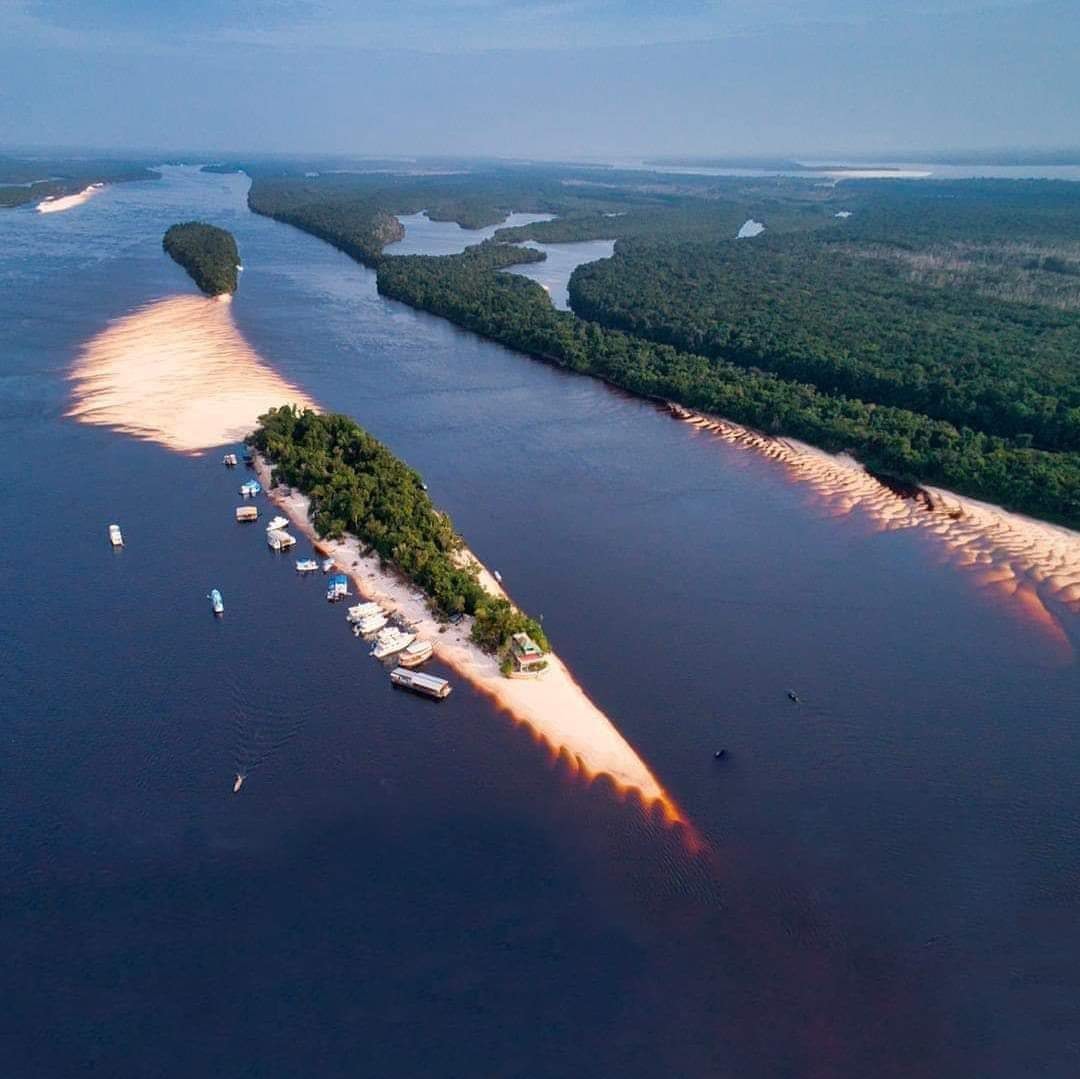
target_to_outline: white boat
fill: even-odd
[[[219,590],[215,588],[208,595],[213,613],[217,615],[223,614],[224,608],[222,596]]]
[[[318,563],[313,559],[296,560],[296,570],[301,573],[313,572],[318,569]]]
[[[322,563],[322,570],[324,574],[328,574],[332,572],[336,566],[333,558],[325,558]]]
[[[414,640],[398,655],[398,662],[400,666],[408,668],[419,666],[433,655],[433,646],[430,641],[422,640]]]
[[[108,534],[110,542],[113,547],[122,547],[124,543],[120,527],[116,524],[110,524],[108,527]]]
[[[285,532],[277,530],[272,531],[267,530],[267,543],[274,550],[281,551],[293,546],[296,544],[296,538]]]
[[[289,520],[285,517],[278,515],[273,518],[267,526],[266,531],[276,531],[285,529],[290,524]]]
[[[355,623],[371,615],[385,613],[383,607],[376,602],[365,602],[349,608],[347,612],[347,620]]]
[[[243,773],[238,773],[236,777],[233,789],[233,792],[236,793],[239,791],[244,781],[245,777]]]
[[[444,679],[418,672],[409,671],[399,666],[390,673],[390,681],[394,687],[408,689],[416,693],[435,699],[445,699],[452,691],[451,685]]]
[[[399,652],[412,643],[416,637],[415,633],[405,632],[394,626],[383,629],[379,632],[374,646],[370,654],[376,658],[381,659]]]
[[[238,463],[238,456],[234,453],[224,454],[223,463],[228,467],[235,467]]]
[[[354,634],[358,636],[374,633],[386,626],[388,620],[385,614],[379,613],[366,616],[358,621],[354,624]]]

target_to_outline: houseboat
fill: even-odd
[[[387,627],[379,632],[370,654],[378,660],[400,652],[414,641],[416,637],[416,633],[406,632],[396,627]]]
[[[296,570],[301,573],[307,573],[316,571],[318,568],[318,563],[313,559],[296,560]]]
[[[390,681],[394,687],[408,690],[438,700],[447,698],[452,690],[450,683],[444,679],[415,671],[411,671],[399,666],[390,673]]]
[[[224,608],[222,596],[219,590],[213,589],[208,595],[213,613],[217,615],[223,614]]]
[[[267,531],[267,543],[274,551],[283,551],[295,545],[297,541],[292,535],[284,531],[279,530]]]
[[[262,490],[261,484],[255,479],[249,479],[240,486],[240,493],[245,497],[252,497],[258,495]]]
[[[238,506],[235,511],[235,517],[238,522],[243,522],[254,521],[258,519],[259,511],[257,506],[254,505]]]
[[[365,616],[354,623],[353,630],[355,636],[361,636],[377,632],[387,625],[388,620],[386,615],[380,612]]]
[[[111,545],[115,548],[122,547],[124,543],[120,527],[116,524],[110,524],[108,527],[108,534]]]
[[[223,464],[227,467],[235,467],[238,463],[238,456],[234,453],[228,453],[223,456]]]
[[[433,653],[433,646],[430,641],[420,640],[415,640],[400,652],[397,661],[400,667],[411,668],[419,666],[431,657]]]
[[[278,531],[286,529],[290,523],[287,517],[276,515],[267,526],[267,531]]]
[[[334,574],[328,578],[327,597],[328,602],[335,602],[339,599],[348,595],[348,577],[344,574]]]

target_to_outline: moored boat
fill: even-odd
[[[235,508],[235,517],[238,522],[244,522],[257,520],[259,511],[257,506],[253,505],[246,505]]]
[[[358,604],[349,608],[347,612],[347,620],[354,623],[374,614],[380,614],[385,613],[383,608],[379,603],[371,601]]]
[[[222,596],[219,590],[214,588],[208,596],[214,614],[219,615],[223,614],[224,608]]]
[[[333,558],[325,558],[322,563],[322,570],[324,574],[328,574],[332,572],[336,566]]]
[[[368,615],[358,620],[354,624],[354,634],[358,636],[374,633],[386,626],[388,621],[387,616],[383,613],[380,612]]]
[[[110,524],[108,527],[108,534],[111,545],[115,548],[122,547],[124,543],[120,527],[116,524]]]
[[[452,690],[450,683],[444,679],[434,676],[415,671],[411,671],[399,666],[390,673],[391,684],[397,688],[408,689],[416,693],[435,699],[446,699]]]
[[[419,666],[433,655],[433,647],[432,642],[418,639],[411,643],[400,652],[397,662],[402,667],[411,668]]]
[[[318,568],[318,563],[313,559],[296,560],[296,570],[301,573],[315,572]]]
[[[238,463],[238,459],[236,453],[228,453],[223,456],[223,464],[227,467],[235,467]]]
[[[278,515],[271,520],[267,526],[267,531],[277,531],[285,529],[289,524],[288,518]]]
[[[334,574],[328,579],[327,596],[327,601],[333,602],[348,595],[348,579],[346,575],[342,574]]]
[[[415,640],[416,634],[404,631],[393,625],[380,631],[370,654],[377,659],[381,659],[401,651]]]
[[[245,497],[252,497],[259,494],[262,490],[261,484],[256,479],[249,479],[240,485],[240,493]]]

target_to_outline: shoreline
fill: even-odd
[[[36,209],[39,214],[46,214],[65,211],[83,204],[96,194],[103,190],[106,185],[102,182],[92,184],[75,194],[49,197],[37,204]]]
[[[362,555],[360,541],[352,535],[339,540],[320,539],[308,517],[309,498],[296,490],[271,486],[271,468],[266,459],[256,453],[254,470],[270,502],[290,519],[296,529],[334,558],[340,571],[346,574],[362,599],[380,602],[422,637],[433,641],[436,660],[450,667],[493,702],[498,709],[525,726],[558,757],[564,755],[579,773],[592,780],[606,775],[623,795],[637,794],[646,806],[658,805],[669,823],[690,824],[646,765],[605,714],[590,699],[554,651],[546,656],[549,666],[540,679],[510,680],[501,674],[497,660],[469,640],[473,619],[466,615],[459,624],[442,626],[431,612],[425,593],[392,568],[383,568],[377,555]],[[464,553],[480,567],[479,581],[487,592],[510,599],[486,568],[466,549]]]

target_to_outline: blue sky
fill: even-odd
[[[1080,0],[536,0],[189,0],[174,4],[144,0],[0,0],[0,144],[375,153],[488,153],[509,156],[629,156],[654,153],[881,153],[908,148],[1075,145],[1080,139]]]

